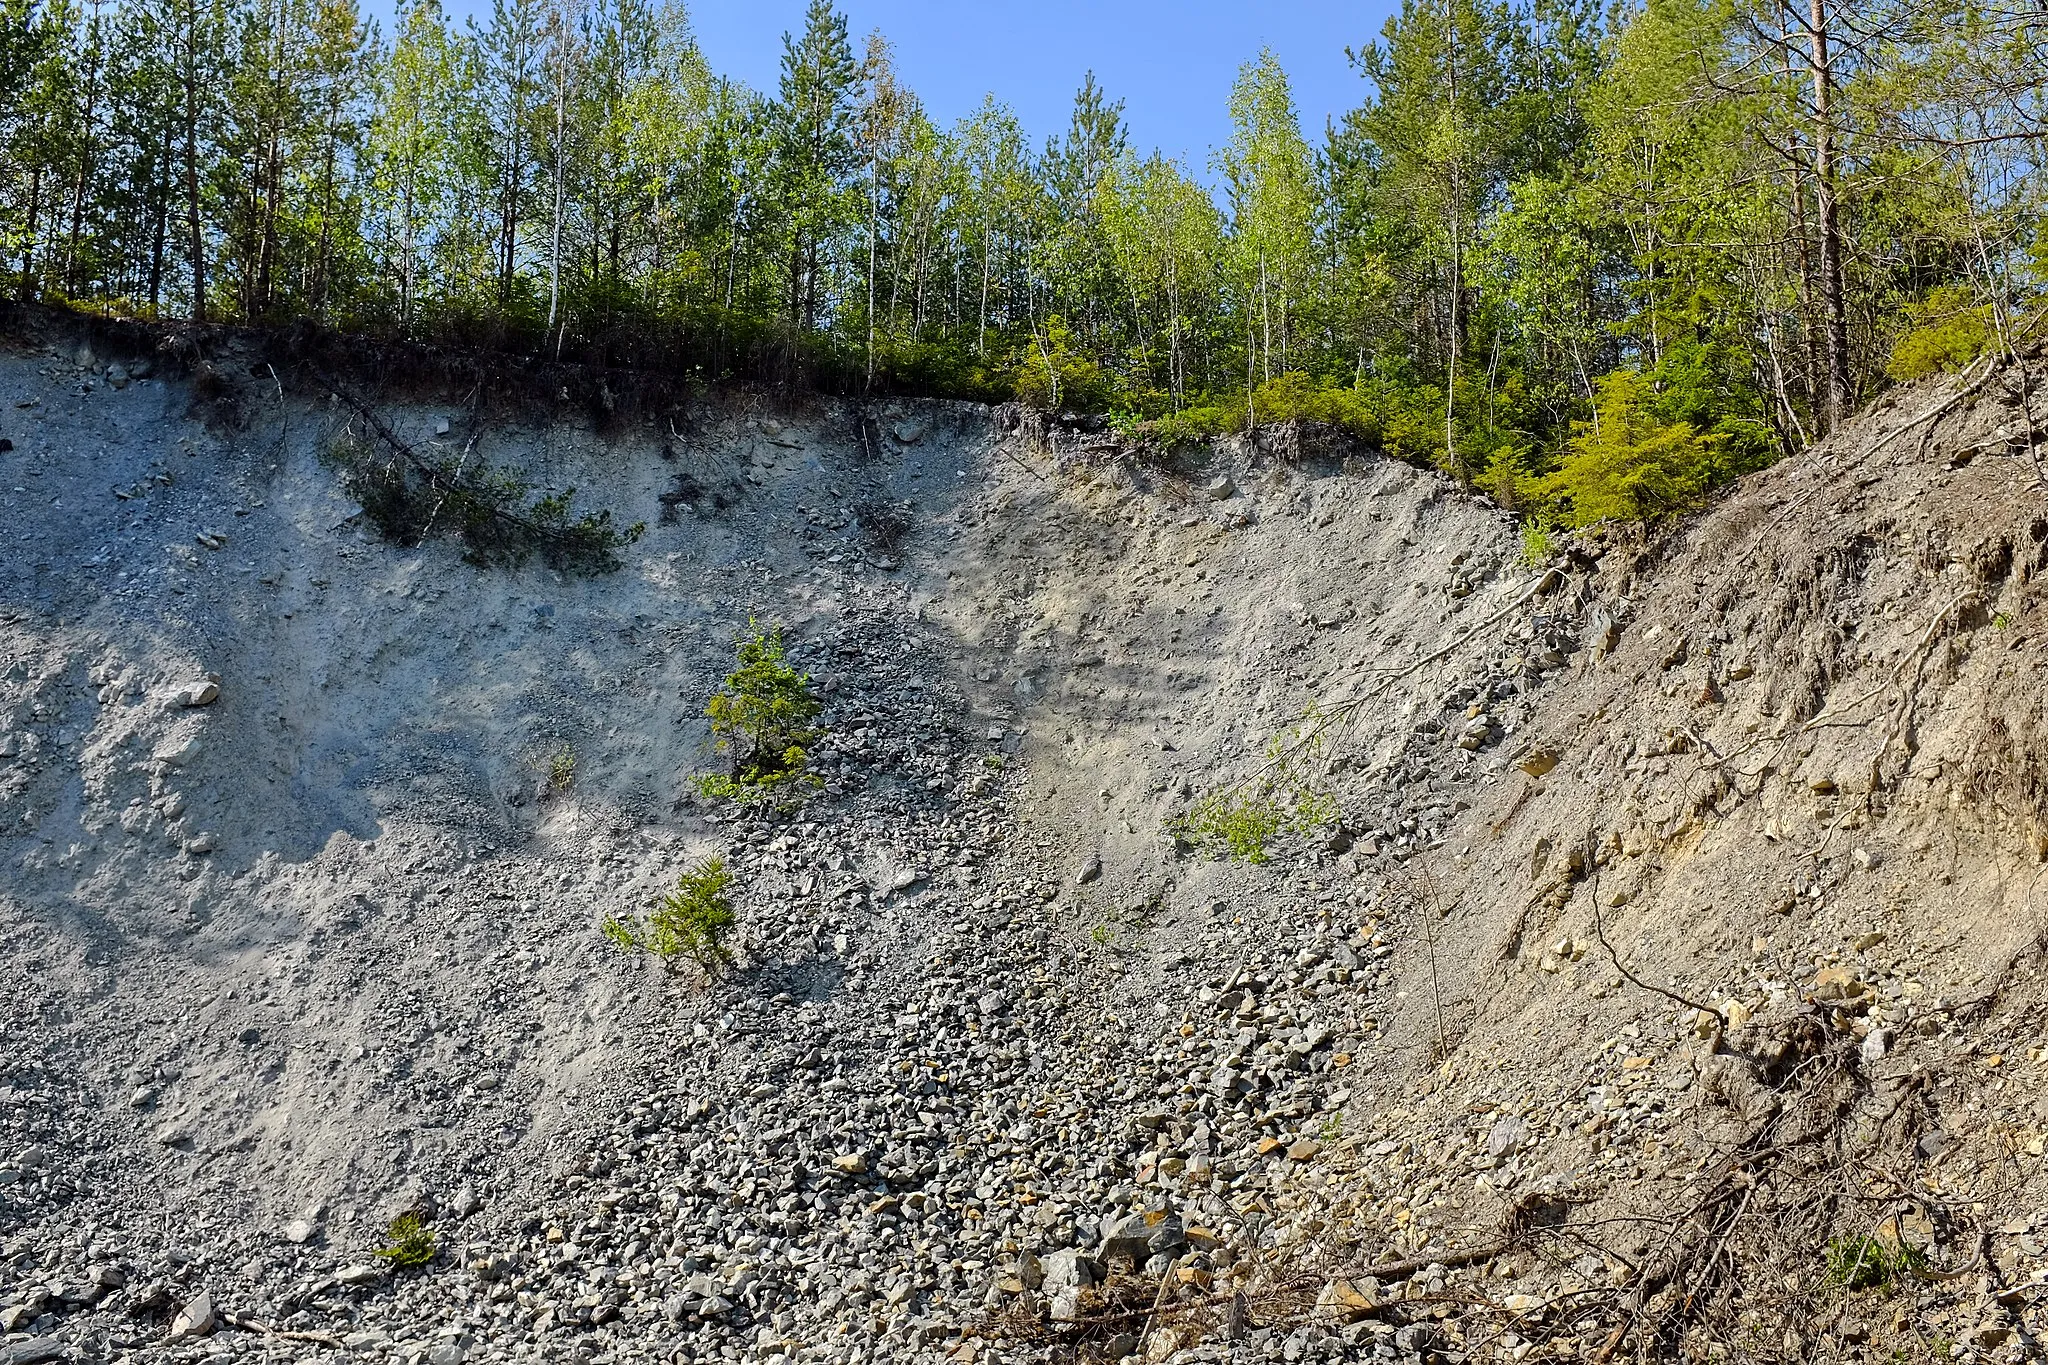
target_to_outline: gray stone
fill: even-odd
[[[217,682],[209,679],[185,686],[178,694],[178,703],[187,708],[197,708],[211,705],[221,697],[221,690]]]
[[[209,1291],[202,1290],[179,1311],[172,1323],[167,1340],[178,1341],[210,1335],[218,1325],[214,1308]]]
[[[29,1339],[0,1348],[0,1365],[43,1365],[71,1358],[68,1348],[62,1342],[52,1338],[43,1337]]]
[[[172,767],[184,767],[195,761],[202,751],[202,746],[198,737],[192,736],[174,745],[169,745],[157,751],[154,756],[157,761]]]
[[[1529,1132],[1527,1123],[1520,1116],[1509,1116],[1498,1121],[1492,1126],[1488,1136],[1488,1154],[1496,1159],[1515,1154],[1528,1142]]]
[[[289,1222],[282,1231],[285,1240],[295,1245],[303,1245],[313,1240],[319,1233],[317,1225],[307,1219],[301,1218]]]
[[[1211,480],[1204,486],[1204,493],[1210,500],[1221,501],[1230,498],[1238,491],[1233,479],[1225,475]]]
[[[1095,1262],[1085,1253],[1077,1249],[1061,1249],[1038,1259],[1042,1287],[1050,1293],[1066,1288],[1085,1288],[1098,1282],[1101,1277]]]
[[[1103,864],[1099,855],[1091,855],[1077,871],[1074,882],[1078,885],[1086,885],[1099,880],[1103,872]]]
[[[1149,1244],[1153,1229],[1143,1213],[1131,1213],[1115,1219],[1104,1229],[1102,1245],[1099,1254],[1103,1261],[1123,1259],[1142,1265],[1151,1255]]]

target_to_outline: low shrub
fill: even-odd
[[[1702,432],[1688,421],[1664,421],[1656,411],[1653,381],[1641,372],[1622,370],[1602,377],[1592,419],[1575,423],[1569,453],[1559,468],[1540,482],[1542,495],[1568,525],[1583,526],[1604,520],[1645,521],[1694,506],[1720,479],[1721,432]]]
[[[565,743],[559,747],[549,759],[547,777],[549,790],[554,793],[566,792],[574,783],[577,775],[578,762],[574,749]]]
[[[423,454],[387,438],[382,445],[346,436],[329,446],[328,461],[339,468],[344,486],[382,537],[402,546],[414,546],[440,534],[459,539],[466,559],[481,566],[514,566],[537,554],[553,569],[590,573],[610,572],[621,566],[618,551],[644,535],[644,522],[620,528],[608,510],[575,513],[575,488],[535,496],[535,485],[523,476],[465,456]]]
[[[432,1229],[417,1212],[406,1212],[395,1219],[388,1231],[386,1245],[376,1249],[375,1254],[397,1269],[407,1270],[422,1268],[433,1260],[437,1250],[436,1238]]]
[[[1925,1252],[1901,1242],[1888,1242],[1869,1236],[1844,1236],[1833,1239],[1826,1249],[1826,1283],[1841,1290],[1856,1292],[1889,1288],[1901,1279],[1927,1267]]]
[[[1169,832],[1204,856],[1257,864],[1268,860],[1271,842],[1285,832],[1306,834],[1335,820],[1337,813],[1334,798],[1315,781],[1312,774],[1323,751],[1323,717],[1312,707],[1292,730],[1270,741],[1264,765],[1254,779],[1204,796],[1187,812],[1166,822]]]
[[[824,706],[810,689],[808,676],[788,664],[779,627],[765,630],[750,621],[748,632],[736,645],[736,666],[705,708],[719,749],[730,757],[730,772],[696,777],[697,790],[708,799],[736,801],[742,804],[788,800],[823,784],[808,768],[808,748],[824,733],[815,723]]]
[[[1932,290],[1924,300],[1906,306],[1905,315],[1911,326],[1895,343],[1886,369],[1895,380],[1910,381],[1938,373],[1950,373],[1961,370],[1990,347],[1995,338],[1989,308],[1975,302],[1972,292],[1961,286],[1946,286]]]
[[[605,936],[623,948],[651,953],[672,971],[688,960],[710,974],[730,963],[732,956],[729,939],[737,918],[727,893],[732,875],[724,860],[714,856],[683,872],[673,892],[667,893],[647,916],[630,920],[608,916],[602,927]]]

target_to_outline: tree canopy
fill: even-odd
[[[1761,0],[1411,0],[1352,56],[1360,103],[1324,130],[1303,129],[1282,64],[1268,51],[1247,60],[1229,97],[1233,134],[1203,171],[1131,146],[1122,104],[1088,76],[1064,132],[1037,146],[998,99],[943,127],[903,83],[880,34],[857,43],[831,0],[811,0],[772,91],[749,90],[709,68],[678,0],[495,0],[487,19],[453,23],[436,0],[407,0],[384,30],[346,0],[0,0],[0,287],[13,297],[138,318],[291,323],[845,391],[947,394],[1103,411],[1166,442],[1297,416],[1341,422],[1398,454],[1439,464],[1532,516],[1655,515],[1829,431],[1881,385],[2018,345],[2040,311],[2047,14],[2029,2]]]

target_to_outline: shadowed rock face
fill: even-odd
[[[2048,528],[2022,460],[1949,458],[1996,435],[1995,399],[1956,413],[1925,455],[1877,443],[1894,413],[1746,483],[1710,514],[1661,536],[1588,535],[1530,567],[1505,516],[1433,475],[1289,430],[1165,466],[1099,435],[958,404],[897,404],[862,438],[854,410],[824,402],[770,419],[722,410],[608,437],[413,402],[378,409],[407,441],[476,440],[480,455],[649,529],[613,575],[473,569],[444,541],[403,550],[372,539],[321,458],[350,415],[291,390],[226,436],[205,430],[175,376],[104,386],[67,358],[20,346],[0,356],[6,553],[0,568],[0,1246],[16,1330],[263,1350],[248,1316],[317,1345],[374,1332],[426,1359],[695,1354],[940,1357],[992,1311],[1026,1354],[1059,1346],[1020,1324],[1151,1316],[1142,1350],[1196,1359],[1232,1327],[1294,1333],[1302,1359],[1432,1349],[1390,1299],[1399,1287],[1531,1313],[1575,1293],[1602,1324],[1650,1280],[1669,1207],[1717,1195],[1721,1153],[1796,1146],[1784,1125],[1803,1113],[1919,1163],[1964,1160],[2035,1102],[2019,1058],[2043,813],[2037,586]],[[779,624],[826,705],[817,797],[786,815],[707,808],[689,778],[722,767],[701,712],[749,621]],[[1325,718],[1315,771],[1339,818],[1251,865],[1192,858],[1165,831],[1199,796],[1259,777],[1267,744],[1316,704]],[[663,973],[603,940],[604,917],[641,910],[711,853],[733,866],[741,959],[716,982]],[[388,1278],[374,1253],[405,1211],[434,1228],[442,1256],[426,1273]],[[1913,1090],[1917,1129],[1881,1115],[1904,1078],[1947,1068],[1967,1084]]]

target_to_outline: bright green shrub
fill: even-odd
[[[623,948],[652,953],[673,971],[686,958],[709,973],[730,962],[732,956],[728,940],[737,918],[727,893],[732,874],[723,859],[713,857],[682,873],[675,890],[667,894],[644,919],[626,920],[608,916],[602,927],[605,936]]]
[[[808,769],[808,748],[823,733],[814,723],[824,707],[810,689],[808,677],[787,663],[780,629],[763,630],[750,621],[748,634],[737,645],[737,667],[726,677],[723,689],[705,707],[719,750],[731,756],[730,773],[701,775],[695,781],[700,792],[708,798],[750,803],[794,795],[799,790],[823,785]]]
[[[1060,319],[1051,320],[1044,340],[1035,339],[1021,348],[1013,382],[1016,399],[1027,406],[1049,411],[1094,411],[1105,405],[1111,396],[1111,385],[1098,362],[1075,349],[1073,335]]]
[[[1244,416],[1241,408],[1204,406],[1191,408],[1151,419],[1132,428],[1133,435],[1170,448],[1199,444],[1242,429]]]
[[[1265,764],[1252,780],[1205,795],[1183,814],[1166,821],[1169,832],[1206,857],[1253,863],[1266,862],[1271,842],[1284,832],[1307,834],[1337,819],[1335,799],[1315,777],[1321,766],[1325,718],[1312,706],[1292,729],[1268,742]]]
[[[1979,357],[1995,339],[1989,308],[1974,303],[1972,293],[1963,286],[1946,286],[1932,290],[1925,300],[1906,306],[1905,315],[1914,326],[1896,341],[1887,368],[1894,380],[1909,381],[1937,373],[1958,371]]]
[[[401,1215],[391,1224],[386,1245],[375,1250],[375,1254],[397,1269],[406,1270],[421,1268],[431,1262],[436,1253],[436,1238],[432,1230],[417,1213],[408,1212]]]
[[[1601,378],[1591,421],[1575,422],[1568,455],[1559,468],[1540,482],[1540,492],[1567,525],[1582,526],[1605,520],[1647,521],[1690,507],[1720,480],[1719,450],[1725,433],[1698,431],[1690,422],[1662,420],[1655,411],[1655,391],[1648,375],[1624,369]]]

